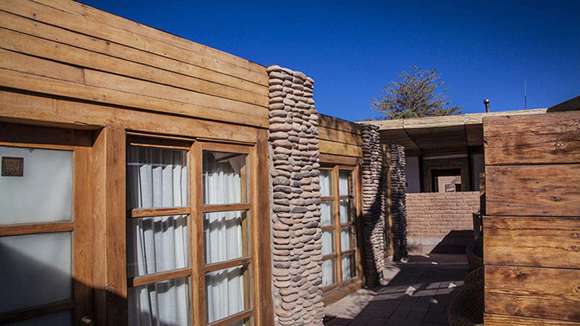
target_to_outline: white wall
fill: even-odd
[[[419,161],[419,157],[410,156],[412,157],[406,157],[406,170],[407,186],[406,191],[409,193],[419,193],[421,188],[420,187],[420,180]]]

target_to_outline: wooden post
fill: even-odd
[[[125,131],[119,128],[105,127],[98,133],[93,150],[93,158],[92,163],[94,200],[95,254],[95,264],[94,275],[96,291],[96,319],[98,325],[127,325],[127,284],[126,261],[126,198],[125,193],[126,189],[125,178],[126,144]]]

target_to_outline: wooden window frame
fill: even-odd
[[[258,264],[259,253],[256,242],[259,232],[256,227],[257,195],[257,156],[255,146],[204,141],[184,140],[179,139],[149,138],[140,134],[139,142],[129,141],[128,146],[152,147],[187,151],[188,173],[188,190],[189,202],[187,207],[157,208],[136,208],[128,211],[127,218],[141,218],[174,215],[187,215],[189,230],[189,267],[146,275],[127,278],[129,287],[143,286],[161,281],[176,279],[189,279],[191,321],[193,326],[200,326],[204,325],[217,326],[225,325],[240,321],[249,320],[253,325],[259,316],[256,307],[259,302],[259,291],[255,288],[259,277],[265,271],[260,271]],[[203,151],[220,152],[246,155],[246,166],[242,173],[242,202],[231,204],[205,204],[203,192]],[[205,253],[204,214],[212,212],[224,212],[227,211],[242,211],[246,215],[242,220],[242,234],[247,247],[243,252],[242,257],[230,260],[207,264],[205,260]],[[244,282],[245,310],[210,323],[207,322],[206,291],[205,277],[207,273],[235,267],[248,268],[244,273]]]
[[[93,316],[93,308],[89,300],[92,294],[91,283],[91,275],[92,271],[90,258],[91,245],[88,239],[92,238],[92,228],[90,227],[91,211],[84,203],[87,198],[87,181],[90,175],[90,147],[92,143],[93,135],[91,131],[74,130],[50,127],[22,125],[0,122],[0,128],[4,131],[0,136],[0,146],[5,147],[38,149],[68,151],[72,153],[72,209],[70,218],[51,222],[40,222],[0,225],[0,237],[47,234],[52,233],[70,233],[71,241],[71,298],[0,313],[0,324],[27,320],[65,311],[70,311],[73,325],[84,316]],[[71,133],[77,137],[71,138]]]
[[[362,269],[360,266],[360,252],[358,243],[359,239],[358,230],[358,218],[360,209],[359,200],[359,170],[358,166],[354,166],[338,164],[326,163],[319,170],[330,171],[331,183],[330,196],[321,196],[321,201],[327,202],[331,203],[331,217],[332,221],[331,225],[322,226],[321,229],[326,232],[332,232],[333,236],[333,253],[322,257],[322,261],[330,260],[334,260],[334,283],[330,285],[323,287],[323,292],[324,296],[328,296],[332,293],[348,286],[352,283],[361,282],[362,278]],[[342,275],[342,258],[351,256],[354,258],[353,268],[355,275],[348,280],[344,280],[344,275]],[[339,192],[339,179],[341,171],[347,171],[350,173],[349,188],[349,195],[345,196],[341,196]],[[347,198],[350,202],[349,209],[351,213],[351,220],[346,223],[340,223],[340,201]],[[341,245],[341,231],[347,228],[351,230],[350,243],[350,249],[343,251]]]

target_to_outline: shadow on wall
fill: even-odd
[[[6,239],[29,237],[25,236],[10,236],[0,238],[0,257],[0,281],[3,285],[2,295],[0,295],[0,324],[8,324],[12,321],[19,320],[27,320],[23,325],[104,325],[109,323],[96,319],[97,314],[104,316],[103,311],[95,311],[95,302],[106,303],[109,310],[105,313],[109,316],[127,316],[127,299],[120,296],[107,289],[93,287],[70,276],[70,265],[63,256],[71,253],[64,250],[55,251],[53,255],[38,257],[31,256],[29,252],[44,252],[41,248],[33,249],[34,245],[30,245],[28,249],[33,250],[22,250],[7,243]],[[174,321],[167,321],[141,310],[139,317],[142,325],[179,326]],[[171,293],[162,293],[164,287],[158,287],[158,293],[149,295],[150,302],[164,296],[171,296]],[[29,308],[33,306],[45,305],[47,304],[57,306],[56,310],[45,309],[40,313]],[[121,317],[120,321],[116,319],[117,323],[128,324],[126,317]],[[81,324],[80,319],[86,316],[86,323]]]
[[[443,237],[443,238],[430,252],[430,254],[465,254],[466,248],[474,239],[474,230],[453,230]]]

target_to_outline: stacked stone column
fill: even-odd
[[[362,160],[361,169],[362,181],[361,185],[362,201],[362,216],[364,255],[364,268],[368,287],[374,287],[379,285],[383,275],[385,264],[385,227],[386,205],[386,182],[384,158],[384,154],[380,139],[379,128],[375,126],[367,125],[361,125],[362,147]]]
[[[393,250],[392,254],[395,261],[408,256],[407,243],[407,225],[406,202],[406,159],[404,147],[400,145],[392,144],[386,146],[388,165],[388,173],[390,192],[390,207],[391,223],[388,234],[392,237],[392,242]]]
[[[270,128],[272,199],[273,251],[273,287],[275,318],[276,325],[322,325],[323,309],[321,283],[322,278],[321,267],[322,252],[321,248],[319,162],[319,119],[312,96],[313,80],[302,73],[275,66],[268,67],[270,94],[269,116]]]

